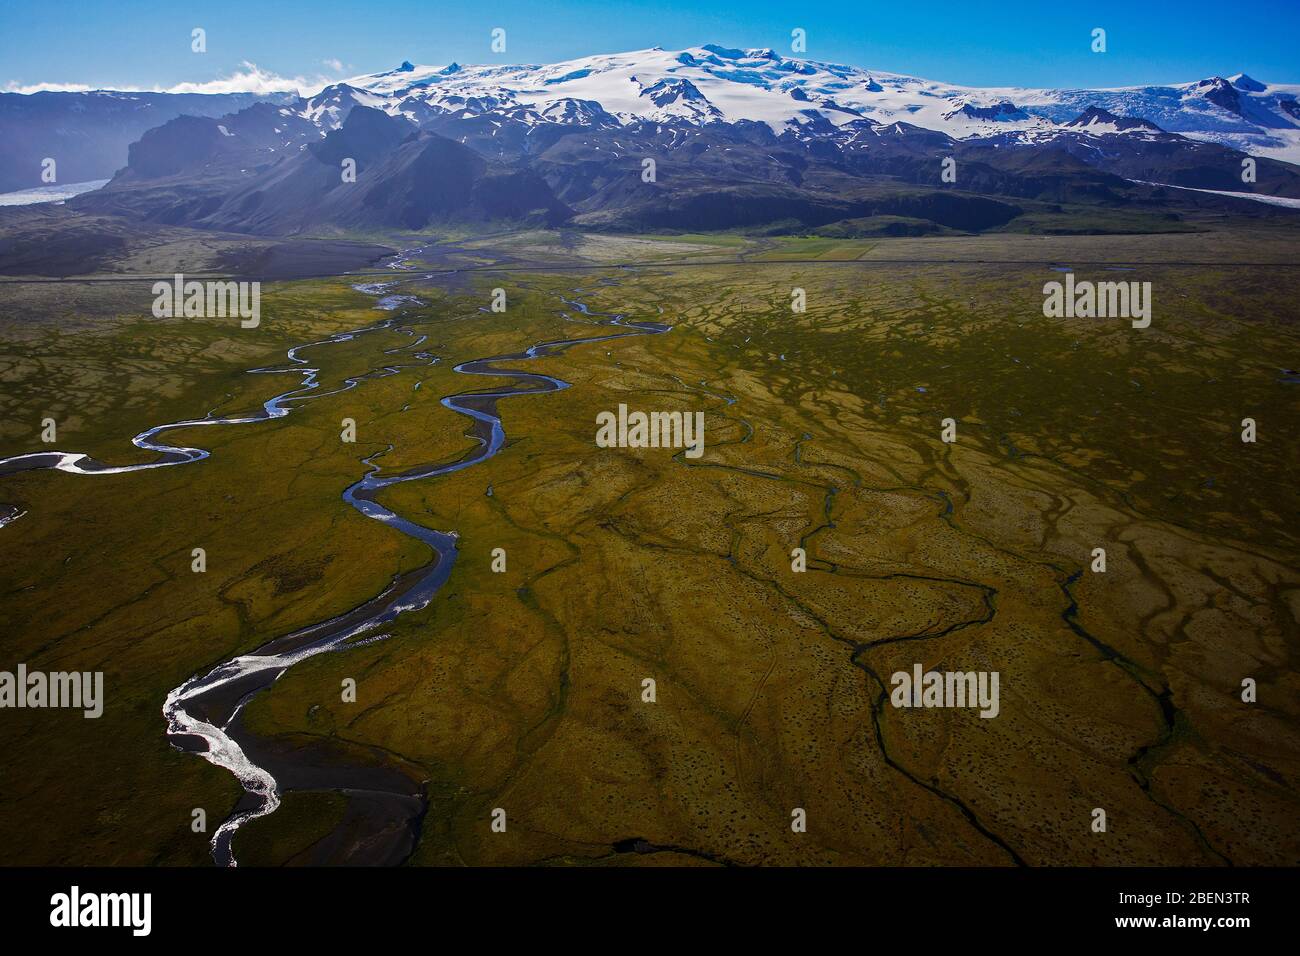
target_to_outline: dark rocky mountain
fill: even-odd
[[[0,192],[41,187],[41,161],[48,156],[56,160],[58,181],[68,183],[110,178],[126,161],[129,146],[147,132],[181,115],[215,117],[234,113],[259,101],[260,97],[250,94],[117,93],[119,92],[39,92],[30,94],[0,93]],[[274,98],[295,100],[292,96]]]
[[[220,121],[180,117],[133,145],[130,164],[107,188],[78,198],[78,208],[176,224],[269,235],[356,228],[420,229],[432,223],[505,221],[552,226],[567,219],[571,211],[555,198],[545,181],[526,168],[502,166],[459,143],[372,108],[355,105],[340,128],[315,141],[302,129],[294,134],[298,149],[270,148],[254,128],[283,119],[264,110]],[[347,161],[355,165],[355,181],[344,175]]]
[[[1027,118],[1028,114],[1023,110],[1012,103],[1005,101],[988,106],[979,106],[969,103],[963,103],[958,107],[945,113],[945,118],[951,119],[960,116],[968,119],[987,120],[1017,120]]]
[[[1067,129],[1095,130],[1102,127],[1115,132],[1127,132],[1133,130],[1143,130],[1158,133],[1164,132],[1159,126],[1145,119],[1130,117],[1120,117],[1100,107],[1091,106],[1074,119],[1061,125]]]
[[[1195,94],[1226,111],[1240,116],[1242,112],[1242,100],[1236,87],[1224,78],[1220,77],[1213,77],[1198,82],[1192,90]]]

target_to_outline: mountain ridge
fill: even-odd
[[[180,115],[219,116],[262,101],[296,112],[325,132],[341,125],[351,107],[359,103],[424,123],[434,116],[469,118],[499,114],[526,125],[600,125],[612,128],[638,122],[762,122],[778,135],[788,130],[812,133],[809,122],[837,127],[858,119],[888,126],[899,122],[964,140],[1014,132],[1027,142],[1056,135],[1060,127],[1091,108],[1152,124],[1162,130],[1258,156],[1300,164],[1300,84],[1267,84],[1242,73],[1174,84],[1091,89],[977,88],[866,68],[786,56],[767,48],[737,49],[711,43],[679,50],[651,49],[583,57],[543,65],[418,65],[407,59],[395,69],[350,77],[298,92],[213,94],[118,91],[0,93],[0,191],[38,187],[42,158],[60,157],[66,181],[108,178],[127,161],[126,147],[149,129]],[[101,128],[84,142],[86,128]]]

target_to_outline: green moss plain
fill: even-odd
[[[776,261],[482,275],[409,287],[427,303],[398,314],[439,362],[368,380],[270,422],[170,433],[213,452],[205,462],[120,476],[18,475],[0,480],[0,499],[28,512],[1,532],[6,666],[104,671],[109,706],[97,722],[62,712],[6,712],[0,730],[6,765],[0,828],[12,863],[204,864],[207,837],[189,830],[193,807],[223,819],[239,793],[228,774],[167,746],[160,706],[169,688],[275,636],[355,606],[430,557],[428,549],[360,516],[338,498],[373,453],[386,471],[453,459],[473,448],[467,421],[437,399],[497,382],[454,372],[457,362],[601,332],[559,298],[674,326],[668,334],[617,338],[506,366],[559,376],[572,388],[500,401],[508,444],[496,458],[454,474],[386,489],[382,502],[419,523],[460,534],[452,578],[428,609],[399,617],[388,640],[299,663],[245,712],[254,733],[373,752],[421,780],[429,803],[411,864],[1293,864],[1300,854],[1296,820],[1300,741],[1294,662],[1300,605],[1295,381],[1300,273],[1276,266],[1142,265],[1193,258],[1188,236],[762,241],[749,250]],[[112,319],[76,336],[28,326],[6,331],[3,454],[34,450],[43,413],[61,421],[59,446],[117,463],[148,458],[128,438],[158,422],[254,408],[298,379],[243,370],[282,363],[285,348],[384,318],[343,280],[284,283],[265,292],[263,327]],[[1094,262],[1129,255],[1124,270],[1078,264],[1077,278],[1152,281],[1153,323],[1042,317],[1042,283],[1061,277],[1038,260]],[[290,793],[280,811],[240,831],[234,850],[248,864],[318,863],[313,850],[345,815],[338,794]],[[1003,712],[893,710],[885,698],[889,674],[913,666],[1000,671]],[[595,415],[618,405],[706,413],[705,456],[595,447]],[[351,376],[413,359],[389,352],[412,338],[390,328],[306,352],[327,392]],[[480,311],[497,285],[510,296],[505,315]],[[1258,680],[1260,703],[1240,702],[1241,678]],[[1107,809],[1109,833],[1089,833],[1092,808]],[[207,549],[208,572],[190,573],[190,548]],[[1108,550],[1106,574],[1087,571],[1094,547]],[[1257,419],[1260,441],[1241,443],[1240,420]],[[790,832],[791,808],[807,809],[808,833]],[[357,421],[357,444],[338,441],[343,417]],[[957,443],[940,442],[941,419],[957,419]],[[489,813],[506,808],[508,833],[491,833]],[[807,548],[809,571],[791,572],[793,547]],[[20,838],[37,818],[48,835],[40,843]],[[493,548],[506,549],[507,572],[491,573]],[[790,311],[793,288],[806,290],[807,312]],[[657,703],[641,702],[643,679],[657,681]],[[339,699],[347,677],[358,681],[357,703]]]

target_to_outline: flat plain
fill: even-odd
[[[30,472],[0,478],[0,500],[23,513],[0,531],[4,667],[104,671],[109,703],[99,721],[71,712],[12,711],[1,724],[0,833],[15,863],[206,864],[209,835],[191,831],[193,808],[224,820],[241,794],[231,775],[169,745],[160,708],[170,688],[279,635],[350,610],[432,557],[427,547],[359,514],[339,497],[374,462],[394,472],[470,453],[469,422],[438,399],[502,382],[454,370],[467,360],[614,332],[570,304],[672,326],[667,334],[625,335],[499,365],[559,377],[571,387],[499,401],[507,445],[492,459],[447,475],[385,489],[383,504],[420,524],[460,536],[451,577],[428,608],[399,616],[383,640],[302,661],[245,708],[248,731],[319,765],[373,766],[408,777],[426,800],[410,864],[1279,864],[1300,862],[1299,539],[1300,404],[1300,271],[1286,262],[1291,235],[929,238],[866,242],[533,235],[457,245],[460,273],[393,272],[416,302],[382,313],[353,276],[267,285],[257,331],[227,320],[152,320],[147,284],[2,287],[0,456],[38,450],[41,418],[59,422],[58,447],[117,464],[150,460],[129,438],[161,422],[255,409],[300,377],[245,371],[283,364],[289,347],[393,318],[392,325],[307,352],[323,394],[272,421],[168,433],[213,453],[202,462],[115,476]],[[305,785],[235,837],[241,864],[345,862],[366,838],[346,793]],[[1081,279],[1152,282],[1153,321],[1044,318],[1042,286],[1066,269]],[[705,454],[595,447],[596,415],[618,407],[705,413]],[[889,674],[923,668],[1000,672],[1001,713],[891,707]],[[328,395],[352,378],[397,364],[401,370]],[[401,357],[415,333],[434,362]],[[47,823],[42,841],[19,839],[36,818]],[[495,287],[507,292],[505,313],[486,311]],[[207,572],[191,573],[192,548],[206,549]],[[343,418],[357,422],[356,443],[339,441]],[[792,809],[806,810],[807,833],[791,832]],[[807,572],[791,571],[793,548],[807,550]],[[1244,678],[1258,682],[1258,702],[1241,701]],[[492,832],[493,809],[507,810],[507,832]],[[1106,549],[1106,572],[1091,571],[1093,549]],[[1246,417],[1257,422],[1255,443],[1240,440]],[[807,311],[791,311],[793,289],[805,290]]]

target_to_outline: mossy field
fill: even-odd
[[[300,661],[242,711],[250,735],[324,766],[374,767],[410,778],[425,800],[408,865],[1294,865],[1300,861],[1300,489],[1300,270],[1287,263],[1288,236],[995,237],[876,240],[625,237],[601,261],[602,238],[529,234],[462,249],[474,272],[391,275],[415,301],[385,313],[347,277],[265,285],[258,329],[227,319],[152,319],[148,285],[4,287],[0,318],[0,457],[58,448],[118,465],[152,460],[130,438],[162,422],[251,412],[302,379],[284,360],[287,349],[351,329],[369,332],[302,351],[321,387],[280,419],[167,432],[166,440],[210,450],[204,461],[117,475],[28,472],[0,477],[0,501],[21,514],[0,529],[0,669],[103,671],[106,703],[99,720],[57,709],[0,712],[0,834],[9,864],[211,864],[209,838],[242,796],[231,774],[169,744],[161,707],[173,687],[277,637],[356,608],[435,556],[427,546],[361,514],[340,497],[374,462],[385,474],[457,459],[476,450],[470,422],[439,399],[511,383],[455,366],[553,341],[629,333],[565,302],[672,327],[664,334],[629,334],[495,365],[560,378],[570,387],[498,401],[506,442],[498,455],[458,471],[383,489],[382,505],[423,526],[459,535],[450,577],[428,607],[399,615],[377,640]],[[238,830],[233,849],[244,866],[345,862],[368,835],[349,793],[306,785],[285,789],[282,807]],[[1066,269],[1082,280],[1151,282],[1153,320],[1045,318],[1043,287]],[[894,708],[889,675],[915,666],[1000,674],[1001,710]],[[705,451],[597,447],[596,416],[619,408],[704,414]],[[547,268],[578,249],[583,269]],[[44,418],[58,422],[57,443],[41,444]],[[205,549],[206,572],[191,571],[192,549]],[[806,811],[806,833],[791,830],[793,809]],[[508,308],[488,310],[498,287]]]

